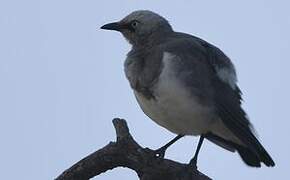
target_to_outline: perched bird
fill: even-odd
[[[161,16],[153,12],[146,10],[139,10],[131,13],[120,21],[103,25],[101,29],[120,31],[132,46],[132,50],[128,53],[124,64],[126,76],[141,108],[146,115],[158,124],[177,135],[174,139],[156,151],[156,154],[163,157],[167,148],[177,140],[186,135],[200,135],[200,139],[195,154],[189,164],[196,168],[197,157],[204,138],[232,152],[237,151],[245,163],[250,166],[260,167],[263,162],[267,167],[276,165],[270,156],[255,136],[253,128],[245,112],[241,106],[241,92],[237,84],[237,80],[235,68],[231,61],[220,49],[209,43],[197,37],[187,34],[174,31],[168,21]]]

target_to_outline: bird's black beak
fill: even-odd
[[[110,30],[120,31],[122,29],[121,25],[117,22],[113,22],[115,23],[109,23],[102,26],[101,29]]]

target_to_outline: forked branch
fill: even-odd
[[[110,142],[109,144],[84,158],[65,171],[55,179],[58,180],[87,180],[116,167],[126,167],[131,169],[135,171],[140,179],[141,180],[209,180],[211,179],[197,170],[190,168],[185,164],[183,164],[167,159],[161,159],[156,157],[154,151],[149,149],[141,147],[133,138],[130,133],[126,121],[122,119],[114,119],[113,122],[116,132],[117,139],[116,142]]]

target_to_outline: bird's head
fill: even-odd
[[[172,28],[166,19],[159,15],[151,11],[145,10],[138,10],[140,11],[135,11],[128,15],[120,21],[103,25],[101,29],[109,30],[113,30],[121,32],[125,38],[129,41],[130,44],[138,46],[142,46],[147,45],[151,43],[155,43],[161,39],[165,36],[165,34],[173,32]]]

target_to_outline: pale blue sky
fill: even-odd
[[[130,47],[120,34],[106,31],[102,31],[98,28],[105,23],[117,20],[134,10],[147,9],[157,12],[168,19],[175,30],[194,34],[220,47],[233,61],[238,72],[240,86],[243,91],[245,101],[244,106],[260,136],[261,141],[277,163],[276,168],[249,168],[240,159],[238,155],[226,151],[206,141],[203,146],[198,161],[199,169],[214,179],[261,179],[266,180],[290,178],[289,103],[290,31],[290,3],[285,0],[271,1],[256,0],[230,1],[221,0],[217,1],[162,1],[132,1],[128,0],[118,1],[109,0],[103,1],[89,0],[85,1],[67,0],[34,1],[30,0],[23,1],[17,0],[6,1],[2,0],[0,4],[0,144],[0,179],[50,180],[54,178],[74,163],[90,153],[102,147],[115,138],[114,130],[111,121],[114,117],[126,118],[132,133],[140,144],[153,148],[159,147],[175,135],[160,127],[146,117],[138,106],[123,72],[123,62]],[[167,157],[182,162],[188,162],[194,152],[198,138],[188,137],[181,140],[168,150]],[[101,180],[125,179],[129,180],[138,179],[133,171],[119,168],[95,178]]]

